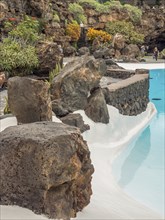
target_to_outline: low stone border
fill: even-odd
[[[131,70],[119,69],[107,69],[106,74],[106,76],[115,78],[126,79],[134,75],[135,75],[135,71]]]
[[[137,115],[141,113],[146,110],[148,102],[149,102],[149,75],[147,74],[136,74],[136,75],[121,81],[106,86],[106,88],[104,87],[103,89],[106,101],[106,103],[113,106],[117,108],[121,114],[126,115],[132,116],[133,115]]]

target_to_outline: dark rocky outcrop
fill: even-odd
[[[13,115],[15,115],[18,123],[29,123],[39,121],[51,121],[52,119],[52,109],[50,96],[49,91],[49,85],[46,83],[40,80],[31,79],[26,77],[13,77],[8,80],[8,98],[9,106]]]
[[[128,60],[137,58],[140,54],[140,50],[138,46],[133,44],[131,44],[127,45],[127,46],[123,48],[121,52],[123,57],[125,58],[123,59],[128,59]]]
[[[52,101],[57,100],[60,105],[61,106],[65,109],[71,112],[72,112],[79,109],[85,109],[85,108],[87,104],[87,99],[90,91],[93,89],[98,87],[101,77],[105,74],[106,70],[106,66],[104,62],[100,60],[96,60],[92,57],[88,56],[82,56],[67,64],[57,77],[55,77],[52,83],[51,90]]]
[[[58,47],[57,43],[45,41],[44,42],[40,42],[37,47],[37,50],[39,62],[39,68],[34,71],[36,75],[49,75],[49,72],[56,68],[56,65],[61,65],[62,67],[62,63],[63,55],[60,50],[59,45]]]
[[[80,134],[79,129],[59,123],[47,122],[38,122],[36,123],[27,124],[6,128],[0,135],[0,171],[1,169],[0,176],[0,205],[17,205],[28,208],[39,214],[44,214],[51,218],[58,219],[70,219],[70,217],[75,217],[77,212],[82,210],[89,203],[92,192],[91,187],[91,176],[94,170],[90,158],[90,153],[87,145]]]
[[[94,91],[88,99],[88,103],[86,109],[85,107],[85,112],[87,116],[93,120],[94,122],[98,122],[105,123],[105,124],[109,123],[109,115],[108,110],[104,96],[101,89],[99,88]]]
[[[106,103],[113,106],[117,108],[121,114],[130,116],[139,114],[146,110],[148,102],[149,102],[149,75],[147,74],[136,74],[131,77],[120,81],[119,82],[108,85],[105,88],[105,84],[103,89],[106,101]]]
[[[78,50],[78,54],[81,56],[87,54],[88,54],[89,56],[90,52],[88,47],[82,47]]]
[[[93,55],[96,59],[101,58],[106,59],[114,57],[115,53],[114,49],[108,48],[102,48],[95,50],[93,53]]]
[[[76,52],[76,51],[75,47],[69,45],[65,47],[64,50],[64,55],[68,57],[71,56],[75,56]]]
[[[148,74],[149,76],[149,70],[147,69],[136,69],[135,72],[135,74]]]
[[[121,69],[125,69],[124,68],[118,65],[114,60],[110,59],[105,59],[105,62],[107,66],[107,72],[109,68],[110,69],[119,69],[117,70]],[[105,76],[107,74],[106,72]]]
[[[73,126],[78,127],[82,133],[85,131],[90,129],[90,126],[86,124],[85,125],[82,117],[79,113],[75,113],[73,114],[69,114],[64,117],[61,117],[60,120],[65,124],[67,124]]]

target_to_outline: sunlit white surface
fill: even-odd
[[[139,219],[154,219],[159,217],[159,215],[146,207],[137,202],[123,192],[117,184],[113,177],[111,168],[111,164],[118,152],[122,150],[130,140],[136,136],[138,132],[144,128],[150,121],[154,117],[156,110],[153,104],[149,103],[146,111],[141,114],[137,116],[125,116],[121,115],[117,109],[111,106],[108,106],[109,113],[111,117],[110,123],[106,125],[99,123],[95,123],[91,120],[85,115],[84,111],[76,111],[82,114],[85,123],[89,124],[91,129],[83,134],[84,139],[87,140],[89,148],[91,152],[91,156],[92,162],[95,168],[95,172],[93,175],[92,187],[93,191],[91,202],[83,211],[78,213],[77,219],[131,219],[135,217]],[[16,206],[14,207],[8,206],[1,206],[1,216],[5,219],[48,219],[42,216],[41,218],[34,214],[29,210]],[[12,126],[17,124],[16,120],[13,116],[0,121],[1,125],[1,131],[5,129],[8,126]],[[59,120],[54,115],[52,120],[59,122]]]
[[[110,125],[105,125],[98,123],[93,123],[90,119],[86,117],[83,111],[78,111],[83,115],[84,121],[90,125],[91,129],[83,134],[84,138],[88,141],[88,145],[91,152],[91,156],[92,162],[95,168],[95,172],[93,176],[92,185],[93,193],[90,204],[81,212],[78,213],[77,219],[101,219],[116,219],[120,220],[133,219],[143,220],[145,219],[149,220],[162,219],[159,215],[143,205],[139,203],[124,193],[122,189],[118,186],[112,174],[112,170],[111,165],[117,155],[126,145],[133,138],[151,121],[156,111],[153,105],[150,103],[146,111],[137,117],[131,116],[123,116],[118,113],[118,110],[113,107],[109,106],[110,116]],[[36,215],[29,210],[16,206],[12,207],[1,206],[1,218],[6,220],[27,219],[31,220],[36,219],[40,220],[48,218]],[[153,69],[163,68],[164,64],[128,64],[122,63],[118,64],[128,69],[136,69],[140,68]],[[15,118],[8,118],[0,121],[0,126],[1,130],[8,126],[15,125],[16,121]],[[54,121],[59,120],[54,117]]]
[[[165,69],[165,62],[163,63],[134,63],[136,64],[128,63],[118,63],[118,65],[124,68],[129,70],[130,68],[130,70],[141,69],[151,69],[149,70],[154,69]]]

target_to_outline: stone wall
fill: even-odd
[[[119,82],[108,85],[107,86],[107,87],[103,89],[105,95],[106,103],[113,106],[117,108],[121,114],[130,116],[139,114],[146,110],[148,102],[149,102],[149,75],[147,74],[137,74],[133,76],[124,80],[119,81]]]
[[[130,77],[134,75],[135,73],[135,72],[131,70],[119,69],[107,69],[106,74],[106,76],[116,78],[125,79]]]

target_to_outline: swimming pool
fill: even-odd
[[[127,193],[146,205],[155,210],[164,216],[164,207],[165,201],[164,194],[165,176],[164,172],[165,166],[165,148],[164,150],[165,142],[164,134],[165,118],[165,69],[160,69],[158,70],[150,70],[150,101],[154,103],[157,109],[157,113],[147,128],[126,148],[122,152],[113,163],[113,173],[118,183]]]

